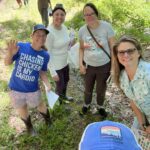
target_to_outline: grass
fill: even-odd
[[[86,117],[85,121],[81,119],[77,113],[78,107],[75,103],[59,106],[55,106],[54,111],[50,110],[53,117],[53,123],[51,128],[47,128],[44,124],[43,119],[40,115],[35,109],[31,110],[30,111],[31,116],[33,124],[36,129],[38,133],[38,137],[30,137],[25,133],[21,135],[20,130],[25,129],[23,122],[21,121],[19,117],[11,106],[9,100],[7,84],[13,67],[13,65],[9,67],[5,67],[3,63],[3,59],[6,52],[5,49],[7,40],[14,39],[21,41],[30,41],[30,35],[33,25],[37,23],[41,23],[39,12],[37,10],[37,6],[36,1],[29,1],[29,6],[25,7],[24,6],[19,10],[17,4],[15,4],[13,0],[7,0],[7,3],[1,8],[0,23],[0,29],[4,32],[0,36],[1,39],[0,44],[0,49],[4,50],[0,52],[0,65],[2,66],[0,69],[1,73],[0,78],[0,121],[0,149],[29,150],[41,149],[44,150],[73,150],[77,149],[80,138],[84,128],[90,121]],[[43,93],[43,98],[46,102],[46,96]],[[98,121],[99,119],[94,118]]]
[[[78,93],[75,93],[76,85],[73,85],[72,89],[72,93],[76,98],[81,100],[70,104],[64,104],[60,106],[56,105],[54,110],[50,110],[53,117],[53,123],[51,127],[47,128],[44,124],[43,119],[40,115],[35,109],[29,111],[31,115],[32,121],[34,126],[38,132],[38,137],[31,137],[26,134],[21,134],[20,131],[25,128],[23,122],[19,118],[15,111],[11,107],[8,94],[8,88],[7,86],[9,79],[13,66],[5,67],[3,63],[3,59],[6,52],[6,42],[11,39],[15,39],[21,41],[30,41],[30,34],[32,30],[32,26],[37,23],[41,23],[41,19],[39,13],[37,9],[37,1],[33,0],[29,0],[29,5],[26,7],[24,6],[19,10],[15,0],[3,0],[2,5],[0,5],[1,12],[0,19],[0,31],[4,34],[0,34],[0,96],[0,149],[12,150],[52,150],[74,150],[78,149],[78,145],[83,131],[86,125],[92,122],[100,121],[101,118],[97,115],[93,115],[89,114],[86,117],[82,118],[77,114],[80,109],[83,96],[79,97]],[[74,15],[76,11],[79,11],[81,6],[83,6],[83,3],[78,3],[78,9],[74,8],[71,10],[70,0],[66,0],[68,1],[64,1],[64,6],[68,9],[67,13],[72,12]],[[118,119],[110,115],[107,119],[117,121]],[[67,14],[68,16],[67,20],[73,19],[73,15]],[[57,2],[56,0],[52,0],[53,7]],[[43,98],[47,103],[45,95],[43,91]],[[54,82],[50,81],[54,86]]]

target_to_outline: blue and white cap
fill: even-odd
[[[142,150],[142,149],[138,143],[132,131],[128,127],[123,124],[111,121],[103,121],[101,122],[97,122],[89,124],[84,131],[79,146],[79,150]]]
[[[47,35],[49,32],[49,30],[42,24],[38,24],[34,26],[32,32],[33,33],[38,30],[45,30]]]

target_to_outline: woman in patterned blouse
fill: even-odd
[[[118,87],[120,87],[128,98],[131,99],[130,103],[131,107],[135,114],[135,116],[133,126],[135,128],[141,129],[147,132],[148,133],[150,133],[150,81],[150,63],[146,62],[143,60],[141,55],[142,49],[139,43],[135,38],[129,36],[123,35],[115,44],[113,48],[113,70],[112,74],[113,74],[114,81]]]

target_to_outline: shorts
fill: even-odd
[[[12,106],[16,109],[20,108],[26,105],[32,108],[34,108],[38,106],[40,104],[41,100],[41,92],[40,90],[33,92],[23,93],[25,92],[20,92],[12,90],[10,92],[9,90],[9,95],[11,100]]]

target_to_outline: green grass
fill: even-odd
[[[13,150],[75,150],[79,147],[78,146],[82,133],[86,125],[92,122],[100,121],[102,119],[97,115],[92,115],[89,113],[86,117],[82,118],[78,115],[78,112],[81,108],[81,103],[76,102],[69,104],[64,104],[60,106],[56,105],[53,110],[50,110],[53,117],[52,116],[53,123],[51,127],[47,128],[44,124],[43,118],[40,115],[35,109],[30,110],[32,121],[34,126],[38,132],[38,137],[31,137],[26,134],[22,134],[18,133],[16,129],[13,125],[24,127],[23,122],[19,118],[19,117],[11,107],[9,98],[8,93],[8,89],[7,85],[13,66],[13,65],[6,68],[2,65],[3,61],[3,57],[0,57],[0,72],[1,70],[0,79],[0,149]],[[32,30],[32,26],[37,23],[41,23],[41,19],[39,13],[37,9],[37,0],[29,0],[29,5],[26,7],[24,6],[19,10],[15,0],[4,0],[5,1],[4,5],[0,5],[1,12],[0,19],[0,30],[2,34],[0,34],[0,50],[5,49],[7,40],[14,39],[21,41],[30,41],[30,34]],[[74,20],[74,26],[77,27],[84,23],[80,14],[76,14],[77,17],[74,17],[76,12],[81,11],[84,3],[76,2],[78,3],[67,0],[62,2],[67,10],[67,25],[71,26]],[[118,118],[116,118],[111,115],[106,119],[118,121]],[[53,0],[52,4],[53,6],[59,1]],[[45,94],[43,91],[43,98],[47,103]],[[0,55],[5,55],[5,51],[2,51]],[[50,82],[52,83],[52,87],[54,87],[54,82],[52,82],[50,77]],[[77,7],[72,9],[72,6],[76,6]]]

